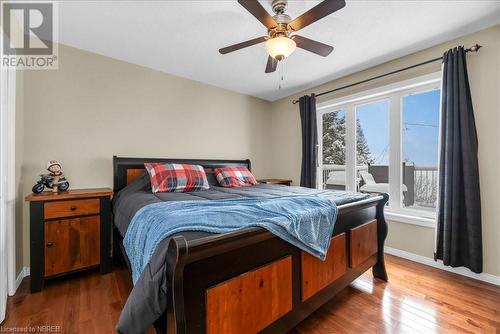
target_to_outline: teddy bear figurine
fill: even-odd
[[[66,191],[69,187],[69,183],[64,176],[62,172],[61,164],[56,160],[52,160],[47,163],[47,169],[49,172],[49,174],[40,175],[40,178],[37,182],[32,189],[33,193],[37,194],[41,193],[44,189],[46,187],[50,189],[55,193],[59,191]]]
[[[63,179],[65,180],[60,163],[56,160],[50,160],[47,164],[47,170],[49,171],[49,175],[52,179],[52,192],[57,193],[58,191],[60,180]]]

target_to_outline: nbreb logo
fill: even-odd
[[[57,2],[35,2],[13,1],[2,1],[1,67],[21,69],[57,69],[58,62],[57,49],[57,43],[52,42],[56,39],[57,27],[56,12]]]

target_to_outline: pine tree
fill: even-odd
[[[323,164],[332,164],[345,165],[345,139],[346,133],[345,118],[345,114],[341,114],[341,111],[328,113],[323,115]],[[358,118],[357,123],[357,164],[365,164],[372,163],[371,153],[366,139]]]
[[[341,115],[340,112],[332,112],[323,115],[323,164],[332,164],[345,165],[345,115]]]
[[[375,161],[374,160],[371,156],[371,152],[370,150],[362,128],[359,120],[358,118],[356,123],[357,149],[357,165],[366,165],[371,164]]]

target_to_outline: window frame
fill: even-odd
[[[403,97],[441,89],[441,71],[429,74],[364,91],[347,96],[334,99],[317,104],[318,143],[319,147],[318,166],[318,188],[322,187],[323,183],[322,160],[322,138],[323,114],[339,110],[346,109],[346,150],[345,154],[346,168],[346,190],[356,190],[356,174],[355,170],[356,160],[356,106],[385,100],[389,100],[389,190],[390,200],[386,211],[390,220],[426,226],[435,226],[436,220],[436,212],[429,212],[402,207],[402,194],[403,172],[402,168],[403,146]]]

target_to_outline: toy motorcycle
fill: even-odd
[[[33,186],[32,191],[34,193],[41,193],[45,188],[46,187],[50,189],[52,189],[54,185],[57,185],[59,191],[64,191],[68,190],[69,186],[69,182],[66,180],[64,176],[59,178],[59,180],[57,184],[53,184],[53,177],[49,174],[43,174],[45,175],[40,175],[40,180]]]

